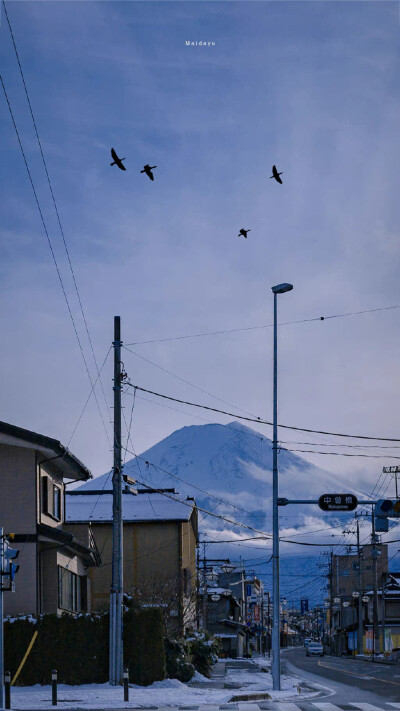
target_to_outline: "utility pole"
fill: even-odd
[[[265,655],[264,640],[265,640],[264,627],[264,590],[262,591],[261,604],[261,635],[260,648],[261,654],[264,658]]]
[[[330,593],[329,604],[329,650],[332,655],[332,645],[333,620],[333,551],[330,552],[329,575],[329,589]]]
[[[113,388],[114,394],[114,449],[113,486],[113,540],[112,563],[112,579],[110,597],[110,644],[109,675],[110,685],[122,684],[123,678],[123,530],[122,507],[122,475],[121,442],[121,345],[120,316],[114,316],[114,384]]]
[[[362,598],[363,594],[362,583],[361,558],[360,536],[359,527],[359,522],[356,513],[357,537],[357,545],[358,567],[358,586],[359,590],[358,603],[358,652],[360,655],[363,654],[363,607]]]
[[[390,473],[394,475],[395,481],[395,485],[396,499],[399,499],[398,492],[398,475],[400,472],[400,467],[398,466],[391,466],[387,467],[383,467],[383,473]]]
[[[198,544],[197,549],[197,562],[196,569],[197,573],[196,582],[196,589],[197,593],[196,598],[196,608],[197,628],[198,632],[200,628],[200,607],[199,603],[200,599],[200,574],[199,576],[200,568],[200,547]]]
[[[3,601],[3,572],[5,567],[4,564],[4,545],[3,528],[0,528],[0,709],[4,709],[4,637],[4,624]]]
[[[378,606],[377,583],[377,560],[378,554],[376,547],[377,537],[375,531],[375,505],[372,508],[372,531],[371,540],[373,548],[372,552],[373,574],[373,658],[380,650],[379,628],[378,621]]]
[[[206,629],[207,607],[207,598],[208,594],[207,589],[206,566],[206,543],[207,542],[203,541],[203,607],[202,628],[204,632]]]

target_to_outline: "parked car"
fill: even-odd
[[[305,638],[304,641],[304,646],[307,647],[308,647],[308,646],[312,641],[313,643],[313,639],[311,638]]]
[[[324,646],[319,642],[311,641],[308,645],[306,649],[306,656],[310,656],[315,655],[324,656],[325,650],[324,651]]]

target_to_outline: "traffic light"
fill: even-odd
[[[388,532],[389,528],[388,518],[400,518],[400,499],[391,500],[389,499],[383,499],[378,501],[375,507],[375,524],[376,532]]]
[[[19,565],[14,562],[18,557],[19,553],[19,549],[10,548],[10,543],[14,538],[14,534],[11,533],[3,538],[3,558],[1,575],[2,579],[1,582],[3,591],[10,591],[14,592],[15,588],[15,576],[19,569]]]

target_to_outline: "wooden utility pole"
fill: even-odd
[[[372,508],[372,530],[371,541],[373,548],[372,552],[373,574],[373,658],[380,650],[380,642],[378,616],[378,596],[377,573],[377,562],[378,552],[376,548],[377,537],[375,531],[375,505]]]
[[[110,644],[109,667],[109,680],[111,685],[122,684],[123,678],[123,531],[122,508],[122,472],[121,449],[121,348],[120,316],[114,316],[114,384],[113,388],[114,394],[114,448],[113,485],[113,540],[112,563],[112,579],[110,595]]]

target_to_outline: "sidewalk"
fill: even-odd
[[[258,700],[299,700],[313,697],[317,692],[303,686],[300,678],[283,674],[281,680],[281,691],[273,691],[270,670],[270,660],[261,657],[253,659],[226,659],[218,661],[213,667],[211,678],[208,679],[197,673],[194,679],[186,685],[175,679],[168,679],[157,682],[148,687],[142,687],[131,684],[129,690],[129,702],[124,702],[123,687],[113,687],[108,684],[74,686],[58,685],[58,706],[63,709],[86,709],[90,711],[108,709],[149,709],[174,708],[188,711],[200,708],[205,711],[220,711],[224,709],[247,711]],[[32,711],[54,709],[51,703],[51,686],[37,686],[30,687],[11,687],[11,708],[20,711]]]

